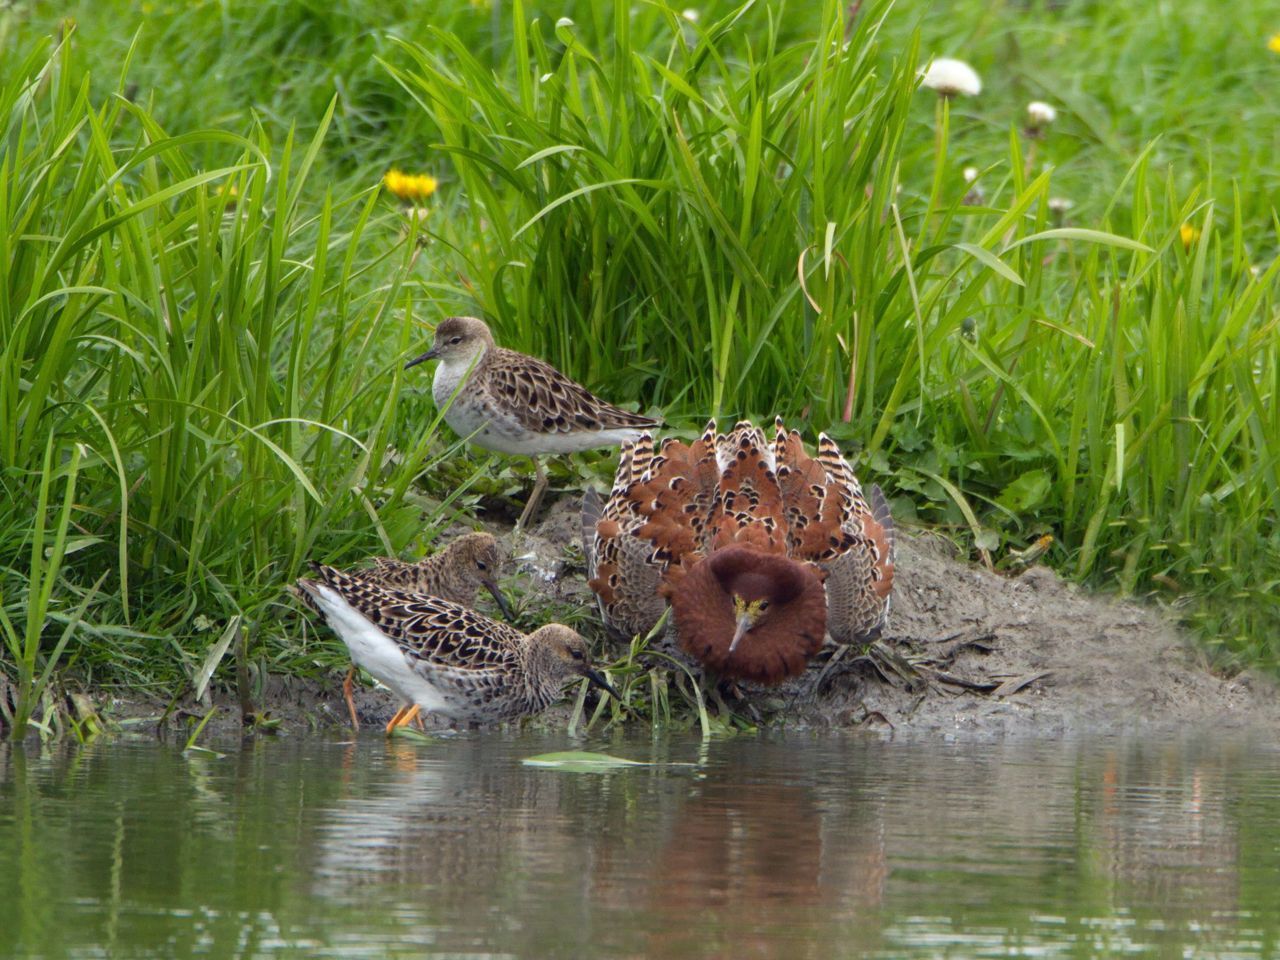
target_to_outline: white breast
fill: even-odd
[[[332,628],[348,647],[353,661],[405,701],[415,703],[430,712],[451,713],[451,706],[432,685],[416,672],[401,647],[327,584],[317,583],[311,593]]]
[[[434,374],[432,385],[433,399],[438,407],[443,408],[447,405],[462,381],[466,378],[474,367],[470,360],[461,363],[442,360],[438,364]]]

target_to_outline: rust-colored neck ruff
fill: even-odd
[[[771,685],[803,671],[807,662],[822,646],[826,625],[826,598],[820,578],[809,565],[737,545],[718,550],[695,564],[670,592],[670,600],[681,647],[708,667],[725,676]],[[730,652],[738,621],[738,608],[757,603],[755,622]]]

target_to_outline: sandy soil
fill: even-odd
[[[1280,694],[1271,678],[1249,674],[1223,678],[1209,671],[1190,638],[1159,610],[1133,602],[1086,594],[1039,565],[1016,576],[1003,576],[955,558],[950,543],[937,537],[899,535],[894,601],[886,635],[864,655],[819,656],[805,676],[781,689],[745,691],[735,709],[756,714],[763,722],[813,728],[865,727],[885,732],[974,737],[1028,734],[1051,736],[1155,728],[1221,728],[1262,727],[1280,731]],[[592,601],[582,571],[576,498],[563,498],[550,509],[534,534],[520,544],[515,581],[535,610],[537,596],[558,610]],[[327,683],[268,677],[258,707],[279,731],[295,732],[347,725],[338,675]],[[358,690],[357,707],[366,726],[384,723],[397,706],[387,692],[366,687]],[[206,731],[213,736],[239,730],[241,709],[231,691],[214,691],[212,703],[220,707]],[[158,712],[154,706],[116,700],[101,705],[107,718],[133,717],[135,729]],[[208,712],[208,705],[187,704],[173,714],[178,726]],[[553,723],[569,709],[560,705],[548,719]]]
[[[811,722],[858,720],[936,731],[979,731],[992,734],[1022,730],[1048,735],[1157,727],[1280,727],[1280,697],[1273,679],[1248,673],[1226,678],[1211,672],[1189,636],[1158,609],[1135,602],[1088,594],[1041,565],[1009,578],[955,559],[948,542],[932,537],[900,538],[893,608],[884,645],[916,666],[921,678],[908,683],[882,664],[859,663],[805,714]]]

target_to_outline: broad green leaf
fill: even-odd
[[[1047,473],[1042,468],[1025,472],[1007,485],[999,496],[998,503],[1015,513],[1023,513],[1033,510],[1042,503],[1050,491],[1052,484]]]
[[[619,768],[649,765],[643,762],[629,760],[605,754],[586,751],[563,751],[542,754],[527,758],[522,761],[525,765],[563,770],[569,772],[606,772]]]

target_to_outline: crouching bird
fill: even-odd
[[[650,631],[669,604],[678,645],[690,656],[724,677],[771,685],[802,672],[828,633],[835,642],[849,644],[876,636],[886,620],[894,575],[892,518],[881,490],[873,485],[868,499],[835,443],[821,435],[816,456],[808,455],[797,431],[786,431],[779,417],[771,445],[762,430],[745,421],[721,435],[712,421],[693,444],[668,439],[656,450],[648,434],[624,446],[614,485],[606,502],[590,494],[584,502],[584,534],[592,586],[607,626],[624,637]]]
[[[474,606],[477,591],[482,586],[490,593],[507,620],[514,620],[511,609],[497,583],[504,557],[502,549],[494,536],[485,532],[473,532],[459,536],[433,555],[418,561],[410,562],[390,557],[375,558],[366,566],[349,574],[375,586],[433,596],[469,607]],[[359,731],[360,725],[353,697],[353,685],[356,669],[354,663],[346,675],[342,686],[353,729]],[[308,594],[296,588],[291,591],[310,607],[320,612]]]
[[[380,586],[327,566],[314,564],[314,578],[301,578],[297,584],[350,650],[353,661],[394,692],[405,704],[387,725],[387,733],[413,720],[422,709],[459,722],[488,723],[512,720],[540,712],[560,697],[566,683],[582,677],[616,697],[616,692],[593,666],[587,642],[571,628],[553,622],[528,635],[447,600]]]

